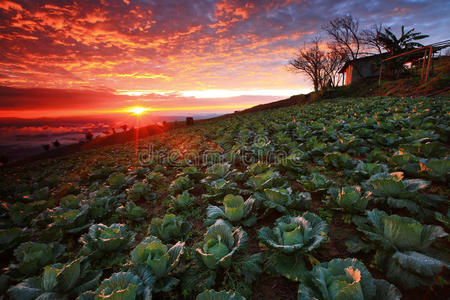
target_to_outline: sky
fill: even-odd
[[[450,1],[386,0],[371,1],[349,0],[282,0],[278,1],[212,0],[117,0],[113,1],[11,0],[0,0],[0,117],[17,117],[28,118],[117,113],[136,105],[148,107],[153,114],[193,114],[229,112],[311,91],[311,84],[305,77],[287,72],[286,65],[298,47],[306,43],[321,32],[321,25],[334,17],[346,14],[359,18],[362,26],[382,23],[393,28],[396,33],[403,24],[430,35],[425,44],[447,39],[450,26]]]

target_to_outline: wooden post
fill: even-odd
[[[427,52],[425,49],[424,54],[422,65],[421,77],[421,81],[423,80],[425,68],[425,63]]]
[[[381,85],[382,71],[382,64],[380,64],[379,76],[378,85],[379,87]]]
[[[426,73],[426,77],[425,82],[427,82],[428,81],[429,71],[430,66],[432,58],[432,46],[430,46],[430,49],[428,57],[427,69]]]

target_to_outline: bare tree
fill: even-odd
[[[373,49],[377,51],[379,55],[380,54],[381,54],[383,50],[383,46],[380,40],[380,36],[382,32],[383,28],[382,24],[376,24],[369,27],[371,28],[366,29],[361,32],[361,38],[362,44],[363,44],[368,48],[367,50],[369,51]]]
[[[337,49],[338,49],[339,53],[346,53],[351,60],[356,60],[361,56],[361,52],[363,45],[362,37],[358,19],[350,15],[338,17],[330,21],[322,27],[327,33],[331,39],[331,45]],[[362,78],[364,78],[361,73],[357,65],[358,64],[354,64],[354,68],[358,75]]]
[[[297,73],[302,73],[308,76],[313,83],[315,92],[325,89],[327,86],[336,87],[339,83],[339,79],[338,72],[348,58],[347,53],[334,45],[330,44],[327,52],[320,49],[321,40],[319,37],[315,37],[309,46],[305,45],[297,51],[296,57],[290,60],[288,66],[288,70]]]
[[[322,27],[332,39],[332,43],[335,44],[336,48],[340,48],[340,52],[347,52],[352,59],[356,59],[359,57],[361,48],[361,33],[359,27],[359,20],[354,18],[350,15],[345,15],[347,16],[338,17],[330,21]]]
[[[324,64],[324,70],[326,77],[327,83],[333,87],[337,87],[339,84],[340,77],[338,72],[346,62],[348,58],[347,53],[341,51],[337,48],[332,45],[329,45],[329,50],[326,54],[326,58]]]
[[[297,53],[294,58],[289,61],[288,66],[288,70],[292,72],[301,73],[307,75],[312,82],[314,87],[314,91],[318,92],[320,88],[324,88],[324,66],[326,58],[324,52],[320,50],[319,46],[320,42],[320,38],[316,37],[310,46],[305,45],[299,49]]]

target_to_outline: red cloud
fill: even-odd
[[[392,21],[387,15],[394,13],[399,24],[409,20],[407,16],[403,17],[405,11],[419,21],[414,24],[417,30],[435,36],[436,40],[447,38],[441,29],[450,26],[445,10],[436,7],[443,6],[448,7],[448,3],[433,5],[427,2],[393,1],[381,0],[377,2],[334,1],[250,0],[225,0],[109,1],[96,1],[81,0],[64,2],[53,0],[44,1],[6,0],[0,2],[0,85],[19,88],[30,88],[96,90],[100,87],[106,87],[112,90],[152,90],[166,92],[216,89],[227,90],[280,89],[301,91],[307,84],[306,80],[286,72],[284,66],[294,51],[321,28],[319,26],[337,14],[353,13],[364,22],[373,23]],[[60,106],[67,110],[71,105],[38,98],[41,102],[24,101],[9,105],[15,109],[41,105],[48,108]],[[110,107],[127,100],[112,93],[106,97],[90,94],[101,106]],[[79,109],[92,106],[92,102],[80,98],[72,104]]]

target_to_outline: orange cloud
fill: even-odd
[[[265,95],[274,95],[268,91],[305,91],[311,84],[303,77],[286,72],[284,67],[297,48],[319,31],[322,24],[334,16],[349,11],[361,18],[362,22],[385,22],[390,13],[396,15],[394,22],[401,23],[408,20],[405,13],[421,21],[414,25],[418,31],[446,38],[442,30],[449,25],[443,9],[437,10],[433,5],[423,2],[410,2],[381,0],[375,3],[357,3],[347,0],[338,2],[330,1],[313,2],[304,0],[257,1],[253,0],[216,0],[176,1],[176,5],[169,1],[94,1],[82,0],[64,2],[53,0],[44,1],[0,0],[0,84],[14,88],[81,89],[97,90],[100,86],[113,90],[135,91],[146,90],[158,91],[166,95],[175,93],[182,94],[188,91],[202,91],[206,93],[219,90],[236,91],[264,91]],[[109,108],[109,102],[91,96],[103,106]],[[175,100],[180,107],[190,106]],[[120,102],[128,99],[112,97]],[[79,102],[88,107],[91,102]],[[75,104],[73,109],[83,109]],[[436,20],[440,26],[432,26]],[[175,101],[172,97],[164,101]],[[229,105],[224,102],[216,105]]]
[[[3,9],[8,11],[11,10],[22,11],[23,9],[21,5],[17,3],[10,1],[6,1],[8,0],[0,2],[0,9]]]

